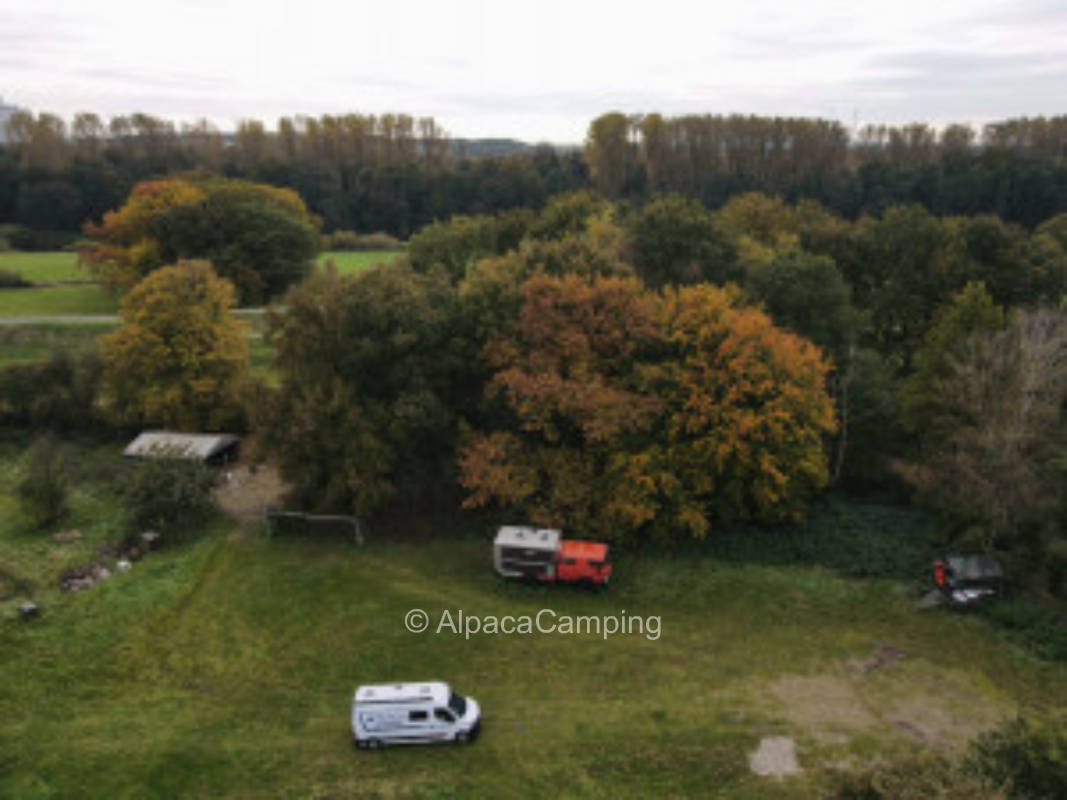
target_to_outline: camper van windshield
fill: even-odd
[[[461,717],[465,714],[466,708],[466,699],[452,691],[448,703],[449,707],[454,711],[457,717]]]

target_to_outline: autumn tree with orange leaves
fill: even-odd
[[[738,518],[772,520],[802,517],[811,494],[828,480],[824,439],[835,427],[833,406],[825,388],[828,366],[818,349],[802,338],[776,328],[764,313],[742,305],[739,293],[705,284],[656,294],[630,278],[537,275],[525,283],[519,321],[507,336],[490,343],[485,353],[495,373],[487,392],[503,401],[512,416],[510,424],[473,434],[460,456],[461,483],[468,491],[466,507],[500,506],[522,510],[536,524],[563,526],[577,534],[617,540],[634,534],[707,536],[714,520]]]

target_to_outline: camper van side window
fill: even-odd
[[[444,709],[439,708],[434,711],[435,718],[441,721],[445,722],[450,723],[454,722],[454,718],[448,711]]]
[[[428,720],[428,715],[426,711],[411,711],[409,714],[409,722],[419,722]]]

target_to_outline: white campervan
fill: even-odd
[[[526,526],[504,526],[499,528],[494,541],[494,565],[497,572],[505,577],[550,580],[555,579],[557,557],[561,546],[561,531],[556,529],[538,529]]]
[[[352,711],[352,730],[356,747],[374,748],[395,743],[422,743],[444,741],[466,742],[476,737],[480,727],[480,708],[475,699],[456,694],[445,682],[422,682],[359,686],[355,692]]]

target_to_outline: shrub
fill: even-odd
[[[998,599],[982,606],[981,612],[994,622],[1007,630],[1010,637],[1018,641],[1041,657],[1052,660],[1067,660],[1067,628],[1055,613],[1041,605],[1037,601],[1024,597]]]
[[[75,356],[66,351],[58,351],[44,362],[10,365],[0,368],[0,424],[16,426],[33,429],[84,430],[96,428],[102,423],[96,408],[96,399],[102,371],[101,362],[93,350]]]
[[[359,249],[360,237],[356,232],[347,230],[339,230],[323,236],[323,249],[330,251],[339,250],[355,250]]]
[[[27,287],[32,284],[25,280],[21,274],[12,270],[0,269],[0,288],[18,288]],[[1,253],[4,249],[0,241],[0,251]]]
[[[120,474],[119,494],[126,512],[130,527],[135,532],[150,529],[167,532],[171,536],[187,531],[190,527],[208,518],[214,508],[211,492],[215,476],[210,468],[198,461],[164,455],[163,457],[131,462]]]
[[[52,436],[45,436],[38,439],[28,451],[23,476],[17,485],[16,492],[21,510],[36,528],[41,529],[51,526],[68,512],[67,498],[68,494],[66,458],[57,441]]]
[[[919,756],[874,766],[860,771],[839,776],[835,780],[828,796],[834,800],[974,800],[979,797],[985,800],[1006,800],[1004,795],[989,791],[976,776],[967,773],[958,765],[938,756]]]
[[[61,231],[35,230],[19,225],[5,227],[4,236],[14,249],[33,252],[39,252],[61,250],[78,238],[76,233]]]
[[[1002,787],[1009,797],[1021,800],[1054,800],[1067,796],[1067,717],[1034,720],[1021,717],[1004,723],[997,728],[981,735],[972,743],[965,764],[971,769],[982,776],[989,785]]]
[[[375,250],[398,250],[402,248],[402,243],[396,238],[385,232],[378,232],[363,234],[347,230],[338,230],[324,237],[324,250],[345,250],[352,251]]]
[[[393,250],[402,248],[403,244],[399,239],[385,232],[380,231],[361,235],[358,249],[371,250]]]

